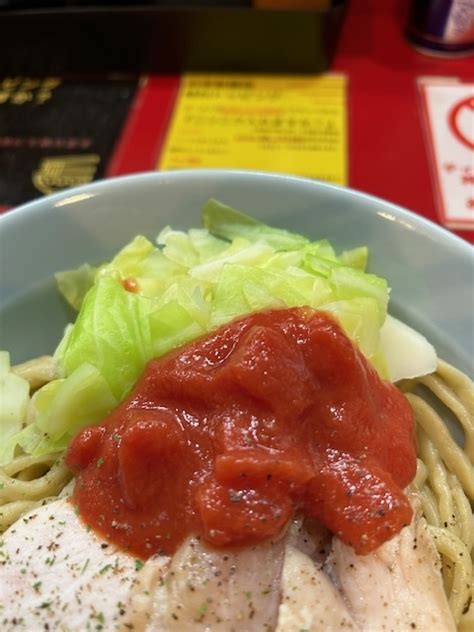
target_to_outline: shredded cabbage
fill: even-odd
[[[4,351],[0,351],[0,465],[7,463],[13,458],[15,449],[17,442],[15,438],[21,430],[26,420],[27,409],[29,401],[29,384],[26,380],[11,371],[9,352]]]
[[[305,305],[330,311],[351,338],[382,373],[386,370],[379,346],[380,329],[386,317],[389,292],[385,279],[366,273],[367,250],[364,246],[337,255],[328,240],[314,241],[286,230],[270,227],[247,215],[211,199],[203,208],[203,228],[180,231],[167,227],[161,231],[155,244],[143,236],[137,236],[109,262],[95,268],[86,265],[57,275],[58,287],[68,302],[80,311],[75,323],[69,327],[55,354],[63,377],[42,388],[35,396],[36,420],[32,426],[16,428],[13,437],[28,453],[39,454],[65,447],[74,433],[81,427],[99,420],[129,393],[148,360],[158,357],[239,316],[263,309]]]

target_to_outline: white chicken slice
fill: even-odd
[[[87,630],[115,630],[130,614],[126,602],[137,575],[137,565],[134,558],[120,551],[100,539],[81,522],[70,502],[66,499],[60,499],[30,512],[14,524],[4,535],[0,544],[0,617],[2,632],[34,631],[43,630],[77,632]]]
[[[315,520],[306,518],[298,517],[292,521],[288,530],[288,535],[287,544],[297,549],[306,555],[320,568],[327,558],[331,550],[332,536],[331,532],[319,522]]]
[[[303,630],[310,632],[345,630],[355,631],[359,629],[338,592],[326,574],[314,564],[312,560],[303,552],[288,544],[286,549],[281,584],[282,595],[276,632],[299,632]]]
[[[85,630],[153,632],[259,632],[263,631],[292,632],[324,630],[335,631],[435,630],[439,632],[455,632],[455,627],[442,584],[437,551],[423,519],[416,515],[411,525],[370,555],[360,556],[336,538],[330,539],[328,532],[316,524],[295,520],[281,539],[245,549],[230,551],[212,549],[196,538],[187,539],[172,558],[156,557],[143,564],[99,538],[82,523],[67,499],[62,499],[28,513],[4,534],[0,547],[0,617],[2,632],[47,630],[78,632]]]
[[[136,614],[132,621],[135,631],[159,632],[260,632],[271,631],[275,628],[280,600],[280,583],[285,543],[285,538],[275,542],[270,542],[236,551],[212,549],[195,538],[189,538],[179,549],[169,564],[160,558],[148,562],[142,573],[142,582],[136,587],[131,606]]]
[[[455,632],[456,628],[443,587],[438,554],[424,519],[416,515],[414,520],[397,535],[369,555],[358,556],[351,547],[334,538],[332,551],[324,567],[339,587],[353,617],[363,630],[382,632],[396,631],[431,630],[438,632]]]

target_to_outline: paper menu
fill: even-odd
[[[161,169],[172,169],[201,167],[253,169],[306,176],[344,185],[347,181],[346,78],[341,75],[304,76],[217,74],[190,74],[183,77],[173,115],[157,167]]]
[[[432,77],[419,80],[419,87],[424,118],[427,144],[433,179],[436,203],[441,222],[447,227],[457,229],[474,229],[474,83],[462,83],[452,79],[441,79]]]

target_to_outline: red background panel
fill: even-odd
[[[406,207],[434,221],[440,221],[435,205],[434,187],[431,177],[428,151],[423,134],[420,109],[421,105],[417,91],[416,78],[423,76],[443,76],[456,77],[466,81],[474,81],[474,64],[472,58],[445,59],[427,56],[416,51],[404,38],[408,2],[399,0],[353,0],[343,31],[333,69],[345,72],[349,77],[349,114],[350,186],[371,193]],[[453,231],[473,243],[474,231]]]
[[[179,84],[179,76],[163,76],[155,75],[144,79],[135,100],[126,124],[118,147],[111,161],[107,171],[107,176],[120,175],[154,169],[173,108]]]
[[[471,58],[446,59],[427,56],[416,51],[405,39],[404,32],[409,4],[408,0],[351,0],[331,71],[344,72],[348,76],[349,158],[349,182],[351,187],[379,196],[408,208],[434,221],[440,222],[435,205],[434,189],[423,131],[416,81],[420,76],[450,76],[466,81],[474,81],[474,64]],[[108,175],[117,175],[155,168],[179,84],[179,76],[152,76],[141,89],[126,128],[122,142],[109,168]],[[474,231],[453,231],[469,241],[474,244]]]

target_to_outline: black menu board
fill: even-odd
[[[137,87],[137,81],[133,79],[107,80],[70,80],[51,76],[42,78],[20,77],[0,77],[0,205],[12,206],[23,203],[41,195],[53,193],[67,187],[76,186],[103,177],[115,146],[119,138]]]

